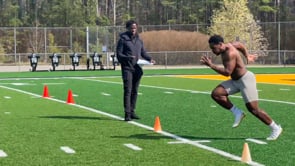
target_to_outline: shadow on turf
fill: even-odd
[[[39,116],[39,118],[45,118],[56,119],[60,119],[75,120],[79,120],[83,119],[88,120],[112,120],[112,119],[104,117],[96,117],[80,116]]]
[[[164,136],[160,135],[150,134],[133,134],[135,135],[125,136],[111,136],[111,138],[125,138],[129,139],[127,138],[136,139],[147,139],[154,140],[165,139],[169,139],[169,137]]]

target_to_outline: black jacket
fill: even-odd
[[[116,51],[117,58],[121,65],[121,67],[124,71],[124,69],[130,70],[134,70],[135,65],[139,65],[137,63],[137,59],[142,58],[148,61],[151,61],[151,57],[147,54],[144,47],[143,42],[139,37],[137,34],[133,39],[132,39],[128,32],[123,32],[125,33],[120,34],[120,38],[118,41]],[[135,56],[135,58],[131,57],[134,56]]]

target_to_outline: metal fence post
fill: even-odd
[[[167,51],[165,51],[165,69],[167,69],[168,61]]]

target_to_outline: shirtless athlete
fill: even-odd
[[[256,86],[256,81],[255,76],[252,72],[247,70],[242,58],[240,55],[240,52],[245,56],[248,62],[254,62],[257,58],[257,56],[248,53],[248,52],[243,44],[239,42],[225,43],[222,37],[218,35],[210,36],[209,45],[213,53],[217,55],[221,55],[223,66],[224,67],[220,67],[212,63],[211,58],[207,56],[202,56],[200,61],[218,73],[225,76],[230,76],[232,79],[225,81],[220,84],[212,91],[211,96],[216,102],[224,108],[231,111],[234,115],[235,119],[234,123],[232,127],[238,127],[240,123],[245,116],[245,114],[230,101],[228,97],[230,95],[240,92],[242,96],[248,110],[250,112],[265,124],[269,126],[271,130],[271,135],[265,139],[270,140],[276,140],[282,132],[281,126],[275,123],[269,115],[258,107],[258,94]]]

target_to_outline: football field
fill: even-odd
[[[211,90],[223,80],[228,78],[213,74],[192,74],[196,69],[189,72],[175,73],[170,74],[158,72],[146,74],[142,79],[138,98],[137,113],[142,119],[129,122],[123,122],[122,80],[118,71],[108,74],[82,72],[64,73],[33,73],[1,77],[0,84],[0,165],[121,165],[238,165],[244,165],[240,162],[244,143],[248,143],[252,160],[249,165],[292,165],[295,161],[295,130],[295,124],[293,120],[295,116],[295,74],[291,72],[271,74],[262,72],[256,75],[261,107],[278,123],[283,127],[284,131],[277,141],[266,141],[266,137],[270,135],[270,129],[247,111],[239,93],[229,98],[246,113],[246,117],[238,128],[231,128],[234,119],[233,115],[216,104],[210,97]],[[154,132],[155,117],[160,117],[161,132]],[[49,97],[44,97],[45,87]],[[69,98],[73,98],[73,103],[68,103]]]

